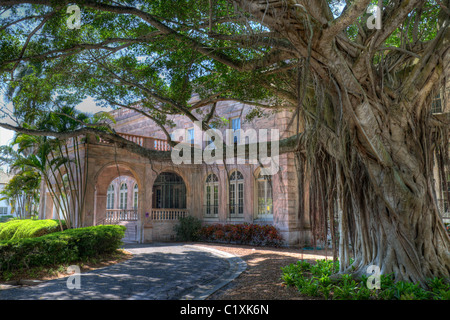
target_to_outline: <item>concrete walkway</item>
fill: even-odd
[[[246,264],[240,258],[224,252],[208,248],[179,244],[128,244],[123,247],[133,253],[133,258],[121,263],[81,274],[79,278],[80,288],[69,289],[67,284],[77,284],[73,276],[44,282],[34,286],[12,288],[0,291],[0,300],[143,300],[202,300],[235,278],[246,269]]]

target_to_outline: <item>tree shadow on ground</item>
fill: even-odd
[[[0,299],[17,300],[115,300],[135,299],[164,300],[178,299],[198,286],[212,281],[229,269],[229,262],[210,253],[197,250],[182,250],[175,253],[169,253],[166,246],[161,246],[161,252],[156,248],[152,253],[135,253],[133,258],[121,263],[81,274],[79,278],[80,282],[80,289],[69,289],[67,283],[77,284],[74,277],[67,277],[48,281],[37,286],[12,288],[0,291]],[[132,250],[139,249],[139,246],[133,246]]]

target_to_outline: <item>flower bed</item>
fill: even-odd
[[[283,245],[283,240],[277,229],[273,226],[267,225],[262,225],[243,223],[245,224],[216,224],[202,227],[198,233],[199,241],[223,243],[244,244],[259,246],[272,246],[277,247]]]

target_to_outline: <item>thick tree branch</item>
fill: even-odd
[[[329,26],[324,30],[323,35],[321,41],[325,43],[331,41],[331,39],[335,38],[338,34],[342,32],[367,10],[368,6],[371,1],[369,0],[354,0],[348,9],[343,12],[341,16],[334,20],[329,22]]]

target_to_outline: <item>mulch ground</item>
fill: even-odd
[[[312,300],[313,298],[303,296],[293,287],[286,287],[281,278],[281,268],[292,263],[296,263],[299,260],[307,260],[311,262],[327,258],[332,259],[332,255],[331,251],[322,251],[304,250],[288,248],[267,248],[247,246],[213,244],[209,243],[195,243],[194,245],[213,248],[233,254],[239,257],[247,263],[247,268],[242,274],[229,284],[219,290],[209,297],[208,300]]]

